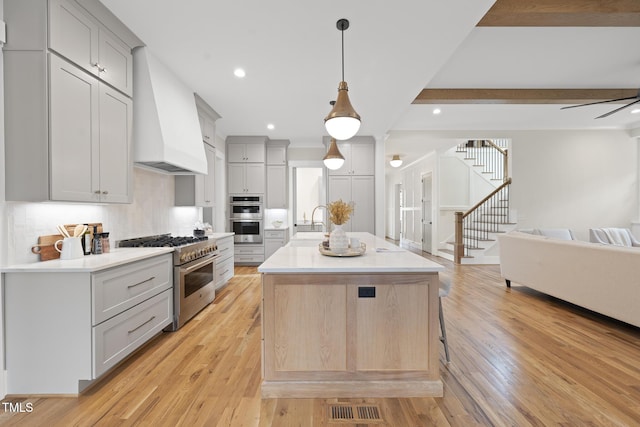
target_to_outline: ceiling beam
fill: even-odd
[[[575,104],[630,97],[635,97],[638,93],[638,89],[430,89],[422,90],[411,104]]]
[[[636,0],[497,0],[476,26],[492,26],[517,27],[528,26],[547,27],[551,26],[570,27],[635,27],[640,26],[640,1]]]

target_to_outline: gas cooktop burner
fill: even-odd
[[[209,237],[203,236],[181,236],[160,235],[156,236],[152,236],[125,240],[119,242],[119,247],[179,247],[192,244],[203,241],[207,241]]]

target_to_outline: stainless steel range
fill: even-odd
[[[205,236],[195,236],[175,237],[165,233],[161,235],[150,236],[119,241],[117,247],[173,247],[174,281],[174,317],[173,324],[165,330],[177,330],[206,306],[215,299],[215,259],[218,255],[218,249],[214,241]]]

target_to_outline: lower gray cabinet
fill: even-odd
[[[171,323],[173,315],[173,289],[172,254],[168,253],[95,271],[80,268],[38,272],[37,270],[3,272],[5,291],[4,299],[7,387],[7,394],[77,394]]]

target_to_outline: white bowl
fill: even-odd
[[[272,224],[275,228],[280,228],[282,226],[283,222],[281,221],[273,221]]]

